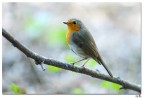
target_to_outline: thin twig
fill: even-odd
[[[73,66],[69,64],[58,61],[51,59],[49,59],[45,57],[39,55],[33,52],[19,42],[11,36],[8,32],[3,29],[2,30],[2,35],[18,49],[22,52],[28,57],[34,59],[37,64],[39,64],[43,63],[48,65],[53,66],[64,69],[79,73],[85,74],[91,76],[91,77],[100,79],[115,83],[116,83],[122,86],[123,89],[130,89],[138,92],[141,93],[141,87],[134,84],[128,82],[119,78],[115,77],[111,78],[110,76],[102,74],[96,71],[95,71],[85,68]]]

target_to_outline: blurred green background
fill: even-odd
[[[119,77],[124,80],[134,83],[141,86],[141,3],[84,3],[80,2],[74,3],[62,3],[52,2],[50,3],[2,3],[2,24],[3,28],[7,30],[13,36],[24,45],[33,51],[48,58],[55,59],[59,61],[68,63],[76,61],[81,59],[71,51],[68,46],[65,39],[67,27],[62,22],[66,21],[71,18],[77,18],[81,20],[86,26],[92,34],[95,40],[100,53],[102,57],[114,76]],[[81,74],[65,70],[50,66],[46,66],[46,71],[42,71],[41,67],[34,64],[34,61],[28,58],[4,38],[2,38],[2,79],[2,90],[3,94],[137,94],[137,92],[130,90],[119,90],[120,85],[97,79]],[[107,73],[103,67],[99,65],[94,61],[90,60],[85,67],[86,67],[92,70],[98,70],[102,73],[107,74]],[[81,66],[83,62],[74,65],[77,66]]]

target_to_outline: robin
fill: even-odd
[[[82,68],[83,66],[84,68],[84,66],[88,61],[91,58],[95,60],[95,61],[101,65],[105,66],[104,67],[107,71],[110,76],[113,77],[112,73],[110,71],[107,67],[103,60],[102,59],[98,51],[98,49],[93,38],[91,34],[81,21],[77,19],[73,18],[74,19],[70,19],[66,22],[62,22],[68,26],[68,31],[66,36],[66,40],[70,48],[74,53],[83,58],[84,59],[82,59],[78,61],[73,63],[73,65],[78,62],[85,60],[87,61],[83,64]]]

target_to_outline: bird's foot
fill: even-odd
[[[85,69],[85,66],[83,65],[80,67],[83,69]]]

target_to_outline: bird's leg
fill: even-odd
[[[89,60],[90,59],[86,60],[86,61],[82,66],[84,69],[85,67],[84,66]]]
[[[70,64],[74,65],[74,64],[87,59],[88,58],[84,58],[80,60],[72,63]]]

